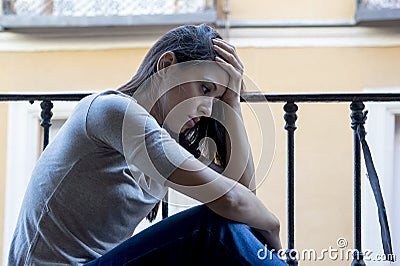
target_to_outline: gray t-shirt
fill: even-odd
[[[184,149],[161,128],[153,117],[132,98],[115,91],[108,91],[92,95],[81,100],[55,138],[43,152],[33,171],[20,212],[9,255],[9,265],[80,265],[99,257],[132,235],[134,229],[166,192],[163,181],[181,164],[192,155]]]

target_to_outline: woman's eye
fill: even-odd
[[[210,90],[206,85],[202,85],[202,90],[203,94],[206,94],[210,92]]]

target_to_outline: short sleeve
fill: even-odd
[[[163,185],[170,175],[186,160],[193,157],[193,156],[170,136],[166,130],[159,126],[156,120],[140,105],[133,98],[123,95],[115,94],[99,95],[94,99],[89,109],[87,116],[87,130],[89,137],[95,141],[100,145],[114,149],[121,153],[124,157],[130,169],[139,170],[151,179],[162,185]]]
[[[122,128],[125,112],[127,107],[132,100],[127,97],[113,93],[106,92],[95,96],[91,103],[86,116],[86,129],[88,137],[94,141],[98,146],[106,148],[111,148],[118,151],[119,153],[123,154],[122,139]]]
[[[129,165],[135,165],[148,176],[163,184],[170,175],[188,159],[194,156],[177,143],[169,134],[165,129],[161,128],[157,122],[145,109],[135,102],[131,102],[126,110],[122,130],[122,143],[124,155]]]

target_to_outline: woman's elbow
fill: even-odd
[[[269,226],[267,226],[271,229],[267,230],[271,232],[271,233],[275,233],[279,234],[280,230],[280,222],[278,218],[274,215],[272,213],[270,214],[271,216],[268,223]]]
[[[280,231],[280,223],[279,219],[275,216],[273,217],[275,218],[272,225],[272,227],[275,229],[273,230],[279,233]]]

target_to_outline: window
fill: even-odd
[[[189,23],[214,23],[217,18],[214,1],[208,0],[154,0],[150,1],[146,0],[3,0],[3,7],[4,13],[0,23],[2,27],[7,29],[18,28],[57,27],[76,27],[99,26],[126,26],[149,25],[171,25]]]
[[[395,125],[394,158],[394,162],[399,162],[400,160],[400,114],[397,114],[395,120]],[[393,211],[394,209],[392,216],[393,216],[392,220],[393,224],[397,225],[400,224],[400,213],[398,212],[400,205],[400,197],[398,193],[394,193],[393,198],[393,205],[394,203]],[[398,163],[394,163],[394,167],[395,167],[393,176],[396,177],[394,183],[394,190],[397,191],[400,187],[400,179],[398,178],[400,175],[400,164]],[[392,243],[393,247],[397,249],[397,253],[400,247],[400,238],[399,233],[393,231],[392,236]]]
[[[400,186],[399,178],[400,170],[398,162],[400,158],[400,104],[396,102],[391,103],[366,103],[366,110],[368,110],[368,118],[366,121],[367,140],[372,153],[373,160],[377,171],[385,203],[391,233],[393,249],[397,256],[400,248],[400,216],[398,211],[400,199],[400,193],[398,193]],[[366,173],[365,166],[363,166],[362,183],[362,237],[362,246],[364,250],[368,249],[373,252],[371,258],[379,254],[383,254],[378,216],[376,204]],[[376,88],[374,89],[368,89],[367,92],[399,92],[400,88],[381,88],[383,89]],[[382,262],[370,260],[367,264],[370,266],[382,266]]]
[[[358,0],[357,10],[356,15],[356,21],[379,21],[396,20],[400,20],[400,0]]]

